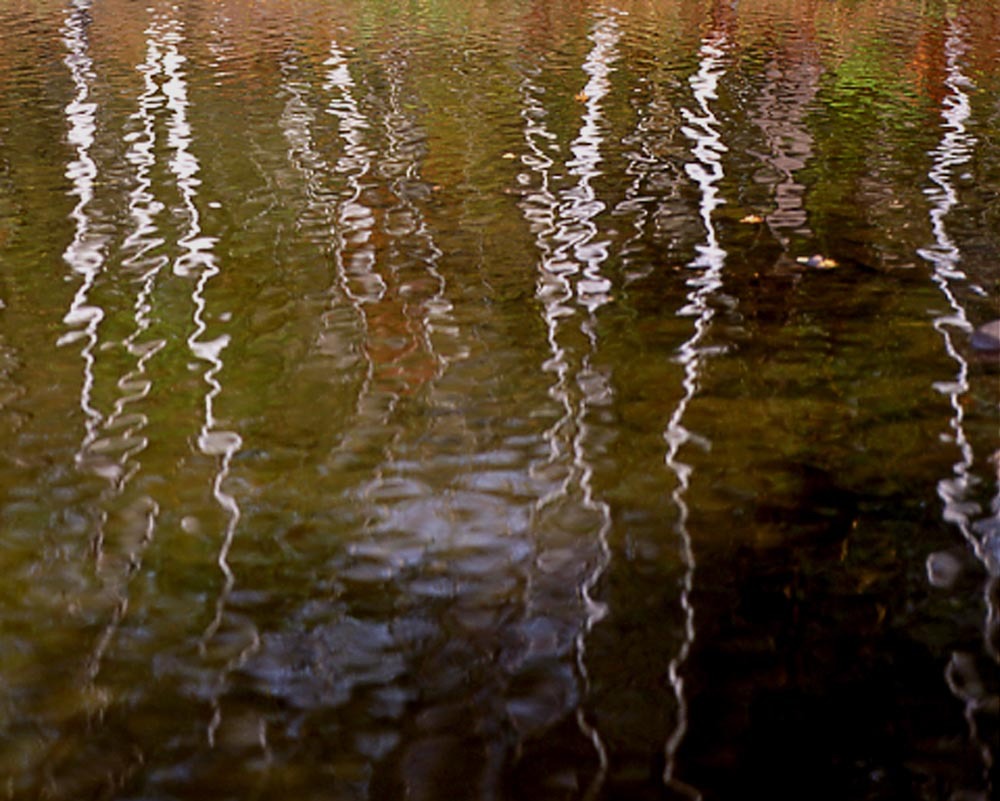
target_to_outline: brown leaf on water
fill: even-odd
[[[586,103],[590,98],[585,91],[581,91],[575,95],[575,100],[582,103]]]
[[[738,221],[745,224],[759,224],[764,222],[764,218],[762,216],[755,214],[748,214]]]

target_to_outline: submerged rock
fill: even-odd
[[[960,560],[953,554],[946,551],[937,551],[928,556],[926,562],[926,570],[929,582],[933,587],[946,589],[954,586],[963,570],[963,566]]]
[[[1000,318],[987,323],[977,328],[971,336],[971,346],[977,350],[987,352],[996,352],[1000,351]]]

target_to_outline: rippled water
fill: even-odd
[[[1000,366],[969,345],[972,329],[1000,315],[1000,11],[991,0],[512,2],[10,0],[0,6],[0,798],[655,799],[986,799],[996,788],[1000,676]],[[837,267],[803,264],[816,253]]]

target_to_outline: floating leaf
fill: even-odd
[[[764,218],[762,216],[755,214],[748,214],[738,221],[745,224],[759,224],[764,222]]]
[[[511,160],[516,158],[516,154],[512,152],[506,152],[502,154],[501,158]]]
[[[586,103],[590,99],[586,92],[587,91],[581,91],[575,95],[575,100],[582,103]]]
[[[839,263],[833,259],[817,254],[809,257],[797,257],[796,261],[800,264],[817,269],[830,269],[838,267]]]

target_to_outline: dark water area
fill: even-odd
[[[0,19],[0,798],[25,799],[894,799],[985,801],[996,793],[1000,708],[1000,357],[974,329],[1000,317],[1000,7],[992,0],[682,0],[603,2],[4,0]]]

